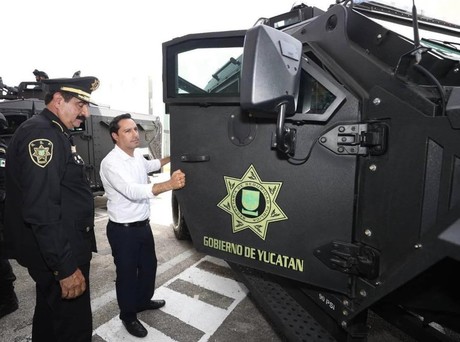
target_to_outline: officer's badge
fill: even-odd
[[[46,139],[35,139],[29,143],[29,153],[32,160],[36,165],[43,168],[47,166],[52,159],[53,155],[53,144],[50,140]]]
[[[6,165],[6,160],[4,158],[0,158],[0,167],[4,168]]]

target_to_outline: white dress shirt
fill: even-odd
[[[114,149],[108,153],[101,163],[100,174],[107,199],[107,210],[110,221],[120,223],[127,223],[146,220],[150,217],[150,199],[154,198],[152,191],[153,184],[149,183],[148,177],[147,173],[159,170],[161,166],[160,160],[156,159],[152,160],[145,159],[141,152],[135,149],[133,158],[115,145]]]

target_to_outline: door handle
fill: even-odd
[[[185,154],[181,156],[181,161],[184,162],[188,162],[192,163],[197,162],[206,162],[210,161],[210,156],[208,155],[203,155],[189,154]]]

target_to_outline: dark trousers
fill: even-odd
[[[92,316],[90,298],[89,271],[90,267],[89,263],[79,267],[86,280],[86,291],[80,296],[74,299],[62,299],[60,283],[55,278],[52,272],[35,270],[29,269],[29,273],[36,283],[36,304],[33,318],[32,337],[32,342],[90,342],[92,337]]]
[[[3,202],[0,202],[0,305],[8,303],[12,300],[17,301],[17,299],[14,290],[14,286],[13,284],[17,277],[14,275],[12,267],[8,259],[3,255],[4,251],[3,242],[3,220],[2,216],[3,210]]]
[[[137,318],[137,312],[148,303],[154,294],[157,265],[157,260],[155,252],[154,238],[149,224],[137,227],[126,227],[109,221],[107,228],[107,235],[112,251],[116,268],[116,291],[117,299],[120,310],[120,319],[130,322]]]
[[[4,294],[5,296],[14,292],[14,286],[13,284],[16,279],[15,275],[14,274],[10,263],[8,259],[5,259],[0,257],[0,296],[2,299]]]

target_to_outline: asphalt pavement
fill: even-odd
[[[225,262],[196,252],[190,241],[177,241],[171,228],[172,220],[170,204],[170,192],[160,195],[151,201],[151,225],[155,240],[157,257],[159,263],[154,298],[166,299],[166,305],[158,310],[141,312],[139,318],[150,332],[146,338],[140,339],[127,334],[118,317],[119,312],[115,294],[115,269],[111,252],[105,233],[105,228],[107,223],[106,200],[104,196],[95,197],[96,214],[95,224],[98,252],[94,253],[91,265],[90,283],[93,315],[93,342],[142,341],[158,341],[162,342],[177,341],[189,342],[208,341],[271,341],[275,342],[283,340],[261,314],[248,295],[248,289],[236,280],[233,272]],[[26,269],[11,260],[16,277],[15,288],[19,301],[19,309],[13,313],[0,319],[0,341],[11,342],[20,342],[31,341],[32,318],[35,302],[35,287]],[[169,178],[166,173],[154,175],[153,181],[158,182]]]
[[[171,193],[167,192],[151,200],[151,225],[155,240],[158,266],[154,299],[166,299],[166,305],[158,310],[141,312],[138,317],[148,329],[148,337],[141,339],[129,335],[118,318],[119,313],[115,292],[115,270],[110,246],[107,240],[105,231],[108,218],[106,211],[106,198],[102,196],[95,197],[95,228],[98,252],[93,254],[91,265],[90,282],[93,319],[93,342],[143,341],[174,342],[225,342],[229,341],[266,342],[279,342],[287,340],[278,334],[263,313],[259,311],[245,285],[237,281],[234,272],[224,261],[198,253],[193,247],[191,241],[180,241],[175,238],[172,228]],[[22,342],[31,341],[32,318],[35,304],[35,287],[26,269],[11,260],[17,279],[14,286],[19,300],[19,310],[0,319],[0,342]],[[369,337],[369,342],[415,342],[412,339],[372,314],[371,321],[373,329]],[[170,174],[162,173],[153,176],[152,181],[159,182],[166,180]],[[299,340],[311,342],[307,337]]]

